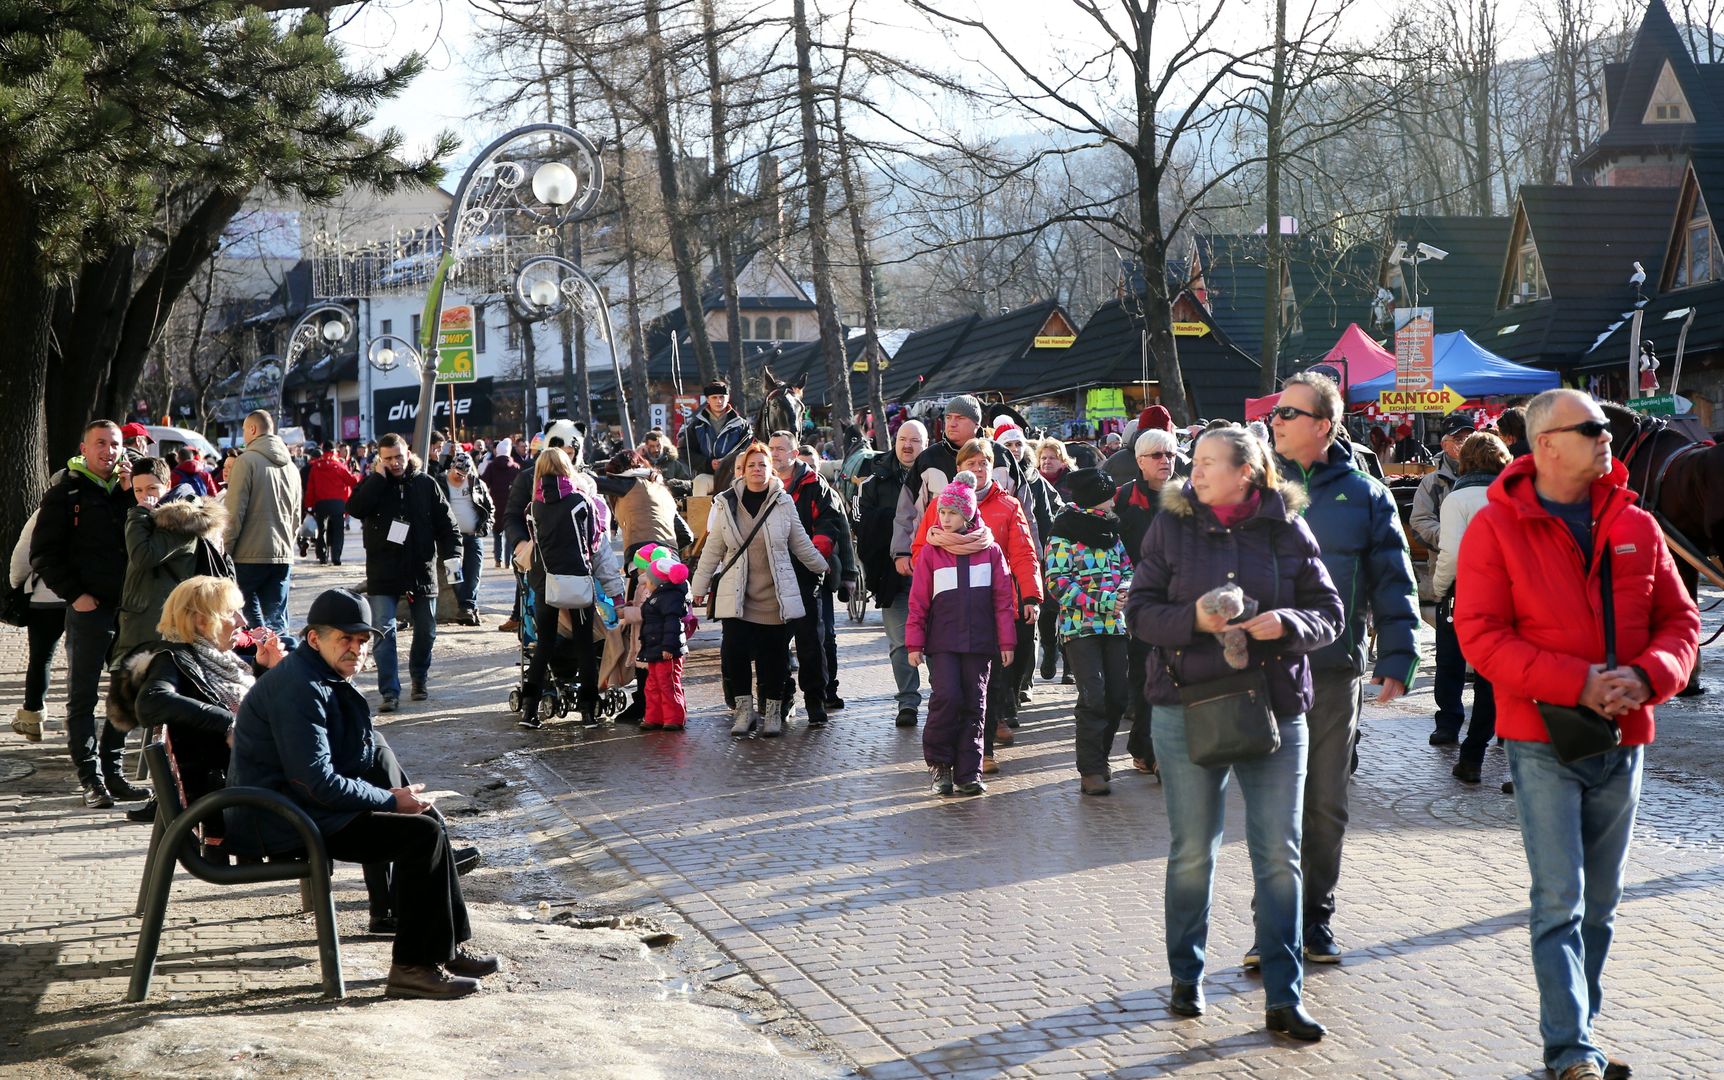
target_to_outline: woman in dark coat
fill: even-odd
[[[1302,1010],[1301,808],[1307,749],[1305,715],[1313,696],[1307,654],[1336,639],[1345,615],[1310,530],[1297,515],[1305,503],[1298,485],[1281,485],[1268,447],[1242,427],[1208,432],[1197,444],[1189,483],[1163,486],[1161,511],[1149,527],[1127,601],[1126,616],[1132,634],[1152,647],[1146,672],[1147,698],[1155,706],[1154,745],[1163,779],[1171,837],[1165,896],[1168,956],[1174,982],[1170,1009],[1181,1016],[1199,1016],[1204,1010],[1202,981],[1216,854],[1221,842],[1225,791],[1230,771],[1237,779],[1246,805],[1246,833],[1256,885],[1256,934],[1267,998],[1267,1027],[1307,1041],[1320,1038],[1324,1030]],[[1281,739],[1278,751],[1220,769],[1195,765],[1189,755],[1180,689],[1238,673],[1234,663],[1262,669]],[[1246,613],[1233,623],[1199,599],[1225,585],[1244,591]],[[1219,635],[1228,630],[1242,631],[1249,639],[1225,651]]]
[[[241,700],[252,686],[256,673],[274,666],[283,657],[279,639],[267,631],[253,631],[258,637],[254,664],[234,651],[244,626],[243,597],[232,579],[198,575],[176,585],[165,601],[157,630],[163,643],[159,650],[140,650],[129,655],[116,692],[108,694],[109,719],[118,730],[127,731],[138,724],[163,730],[186,806],[225,785],[229,760],[230,732]],[[224,834],[220,815],[204,823],[206,841]]]

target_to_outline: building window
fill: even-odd
[[[1683,241],[1683,249],[1678,256],[1672,284],[1677,288],[1707,283],[1720,277],[1721,258],[1719,240],[1711,226],[1708,207],[1697,190]]]
[[[763,316],[755,319],[755,338],[761,340],[772,340],[772,330],[770,318]]]
[[[738,320],[740,328],[740,335],[743,340],[750,340],[752,333],[752,323],[750,319],[746,317],[742,317]]]
[[[1511,305],[1530,303],[1551,296],[1534,240],[1529,233],[1525,237],[1518,251],[1515,264],[1515,275],[1512,281],[1509,300]]]
[[[518,351],[521,347],[520,323],[511,315],[505,322],[506,334],[506,347],[510,352]]]
[[[1642,117],[1642,122],[1650,124],[1684,124],[1692,121],[1692,114],[1681,86],[1668,59],[1664,64],[1649,99],[1648,107]]]
[[[393,327],[391,319],[382,319],[380,326],[380,335],[389,335],[393,334]]]
[[[415,347],[419,346],[421,342],[421,322],[422,316],[418,314],[411,315],[411,340]]]
[[[479,304],[475,306],[474,339],[474,349],[477,356],[485,353],[487,348],[486,305]]]
[[[781,317],[777,318],[777,339],[785,341],[792,340],[793,336],[792,320],[788,317]]]

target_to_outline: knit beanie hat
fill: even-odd
[[[983,419],[982,412],[979,400],[974,395],[962,394],[954,397],[945,405],[945,413],[949,416],[962,416],[970,419],[979,426]]]
[[[1169,411],[1159,404],[1152,404],[1144,409],[1139,415],[1137,429],[1140,432],[1151,429],[1173,432],[1174,426]]]
[[[651,576],[658,584],[682,584],[690,578],[688,568],[671,549],[657,544],[643,546],[632,558],[631,565],[636,569]]]
[[[1060,481],[1060,487],[1073,504],[1081,508],[1090,509],[1106,504],[1114,498],[1118,488],[1110,475],[1100,468],[1089,468],[1072,471]]]
[[[976,489],[977,479],[974,473],[967,469],[959,472],[937,497],[937,506],[939,510],[952,509],[961,514],[967,523],[963,531],[968,532],[973,526],[977,516]]]

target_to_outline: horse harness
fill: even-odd
[[[1674,464],[1689,455],[1710,448],[1714,443],[1709,440],[1688,442],[1660,462],[1656,463],[1648,456],[1642,475],[1643,484],[1638,488],[1642,498],[1642,508],[1657,516],[1663,485]],[[1629,488],[1635,489],[1634,481],[1637,458],[1641,450],[1648,449],[1666,434],[1680,434],[1671,431],[1663,417],[1646,416],[1639,421],[1636,432],[1625,452],[1620,457],[1629,475]]]

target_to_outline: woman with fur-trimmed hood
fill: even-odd
[[[128,563],[124,580],[117,634],[111,655],[118,661],[138,646],[161,640],[157,628],[166,599],[178,584],[196,575],[213,573],[232,578],[232,566],[221,546],[229,514],[219,498],[193,498],[133,507],[126,516],[125,537]]]
[[[1338,637],[1345,613],[1310,530],[1298,515],[1306,500],[1299,483],[1281,483],[1273,456],[1261,440],[1239,427],[1208,431],[1196,444],[1190,481],[1164,485],[1133,576],[1125,611],[1131,633],[1151,647],[1146,675],[1148,700],[1155,706],[1153,742],[1164,785],[1170,832],[1165,898],[1167,953],[1174,984],[1169,1009],[1182,1017],[1202,1015],[1208,917],[1230,771],[1244,796],[1247,838],[1256,886],[1256,953],[1261,959],[1268,1029],[1312,1041],[1324,1032],[1302,1009],[1301,805],[1308,744],[1305,714],[1313,695],[1308,655]],[[1197,764],[1188,750],[1186,707],[1180,690],[1199,701],[1243,680],[1255,683],[1276,723],[1279,746],[1268,754],[1220,766]],[[1243,592],[1243,610],[1231,620],[1213,592],[1231,587]],[[1226,631],[1242,631],[1248,639],[1243,652],[1221,641]]]

